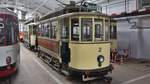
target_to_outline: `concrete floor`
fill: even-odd
[[[19,68],[19,72],[16,74],[12,76],[11,80],[11,84],[87,84],[87,82],[82,82],[77,79],[73,78],[69,78],[62,75],[57,72],[48,66],[44,63],[38,58],[37,59],[37,54],[23,47],[21,43],[21,63]],[[137,61],[130,61],[123,64],[113,64],[115,68],[112,74],[109,75],[113,77],[113,79],[112,84],[150,84],[150,62],[145,62],[141,63]],[[88,82],[88,84],[107,84],[105,81],[101,80],[95,80]],[[0,84],[8,84],[8,81],[2,80],[4,81],[0,81]]]

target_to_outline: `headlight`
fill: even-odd
[[[104,56],[100,55],[97,57],[98,65],[101,66],[101,65],[104,61],[104,59],[105,61]]]
[[[104,56],[100,55],[97,57],[97,61],[101,63],[104,62]]]

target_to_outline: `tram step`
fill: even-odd
[[[61,71],[64,75],[69,76],[70,75],[68,71],[64,70],[61,70]]]

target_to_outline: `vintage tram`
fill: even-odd
[[[38,52],[38,56],[41,58],[48,64],[60,71],[64,73],[68,73],[71,74],[75,73],[79,74],[82,78],[83,81],[86,81],[92,79],[96,77],[105,77],[108,73],[112,71],[112,66],[110,62],[110,46],[111,48],[110,41],[110,29],[111,21],[112,19],[108,16],[107,15],[96,12],[87,12],[84,11],[80,12],[73,12],[67,13],[60,15],[54,14],[47,18],[48,16],[45,16],[47,19],[42,19],[42,20],[38,22],[37,35],[38,35],[37,39],[39,54]]]
[[[12,74],[17,70],[20,60],[20,45],[18,39],[19,41],[19,33],[18,22],[17,15],[11,11],[8,10],[4,8],[0,8],[0,78],[6,77],[11,75]]]
[[[24,32],[24,42],[25,46],[31,49],[36,49],[37,42],[36,41],[36,27],[37,29],[36,25],[37,27],[36,23],[32,22],[26,22],[25,25],[23,32]]]

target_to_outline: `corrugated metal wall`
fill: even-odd
[[[129,49],[130,53],[130,56],[134,58],[137,58],[150,59],[150,17],[144,17],[140,18],[134,19],[129,20],[132,22],[136,22],[136,26],[135,27],[134,23],[128,23],[128,21],[124,20],[122,20],[118,21],[117,25],[118,27],[117,38],[118,36],[117,40],[118,38],[118,48],[121,49]]]

